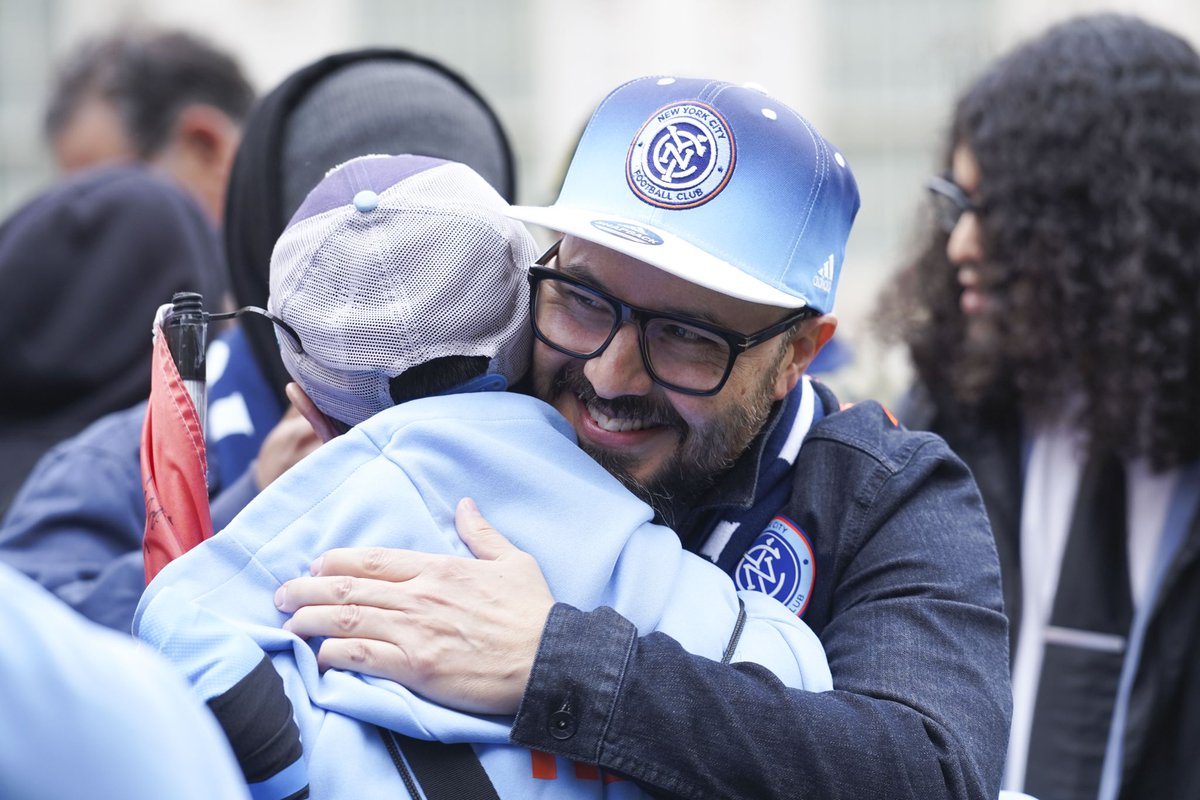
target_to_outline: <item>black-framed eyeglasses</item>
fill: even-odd
[[[673,391],[694,396],[712,396],[724,387],[740,354],[785,332],[802,321],[820,315],[817,310],[807,307],[798,310],[779,322],[748,335],[684,316],[641,308],[627,303],[587,283],[545,266],[557,255],[561,239],[534,263],[529,272],[531,312],[534,334],[540,341],[557,351],[576,358],[591,359],[601,355],[625,322],[636,324],[642,361],[648,375],[658,384]]]
[[[963,213],[980,213],[982,207],[972,201],[962,187],[946,176],[932,176],[926,182],[926,187],[929,191],[933,200],[935,217],[939,227],[949,235],[954,229]]]

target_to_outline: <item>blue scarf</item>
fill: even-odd
[[[711,506],[700,552],[733,577],[738,588],[761,591],[779,600],[797,614],[803,614],[812,584],[813,568],[811,543],[795,523],[779,512],[786,507],[790,497],[796,461],[802,444],[811,426],[824,417],[828,406],[837,407],[832,394],[806,376],[784,400],[769,422],[757,444],[752,447],[729,480],[746,488],[737,496],[731,496]]]

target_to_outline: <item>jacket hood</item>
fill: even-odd
[[[24,205],[0,225],[0,321],[0,430],[6,458],[0,462],[0,484],[21,480],[41,452],[101,416],[144,400],[150,389],[151,326],[156,309],[179,291],[198,291],[218,298],[228,291],[216,235],[201,209],[185,192],[141,167],[111,167],[89,171],[61,182]],[[0,508],[9,494],[0,487]]]
[[[226,256],[237,305],[267,306],[269,291],[269,264],[274,244],[307,194],[331,168],[361,155],[412,153],[468,163],[510,202],[515,194],[512,152],[502,126],[488,104],[465,80],[437,62],[397,49],[377,48],[333,54],[294,73],[259,102],[247,120],[229,183],[224,230]],[[283,389],[290,378],[281,361],[274,331],[260,320],[249,319],[243,325],[253,353],[281,403],[286,405]]]

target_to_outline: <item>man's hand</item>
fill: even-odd
[[[481,516],[473,501],[467,497],[456,508],[456,526],[460,536],[478,560],[395,549],[365,548],[331,550],[314,562],[311,576],[284,583],[276,595],[277,608],[294,614],[283,627],[301,637],[326,637],[317,654],[321,669],[335,667],[391,679],[441,704],[474,713],[515,714],[527,682],[545,622],[554,601],[539,567],[532,557],[512,545]]]
[[[280,420],[264,439],[253,467],[255,480],[259,491],[265,488],[285,471],[321,445],[323,441],[307,420],[303,417],[294,405],[289,407]]]

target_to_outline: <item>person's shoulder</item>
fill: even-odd
[[[553,407],[534,397],[511,391],[487,391],[442,395],[411,400],[386,409],[356,426],[357,430],[385,449],[384,442],[394,442],[400,434],[408,430],[431,431],[446,435],[467,436],[485,427],[506,426],[546,426],[574,442],[574,433],[570,426]]]
[[[853,452],[878,463],[890,471],[898,471],[918,457],[937,460],[954,459],[954,455],[941,437],[926,431],[914,431],[904,426],[890,409],[874,400],[867,400],[851,403],[840,403],[830,390],[815,382],[819,400],[825,407],[825,415],[814,424],[807,437],[806,444],[821,442]]]
[[[16,787],[16,796],[79,797],[90,788],[95,795],[133,798],[214,796],[236,798],[245,797],[244,786],[215,721],[183,681],[166,663],[125,636],[88,622],[29,579],[0,564],[0,589],[7,601],[0,605],[0,617],[8,645],[0,655],[0,684],[13,691],[6,698],[5,717],[23,732],[0,752],[0,771],[8,788]],[[73,770],[55,772],[60,752],[71,753]],[[144,755],[152,747],[156,756],[148,765]]]
[[[42,455],[24,480],[0,523],[0,549],[35,541],[46,547],[48,561],[56,558],[53,536],[70,531],[88,537],[101,537],[119,530],[127,533],[133,545],[139,544],[144,517],[139,454],[145,403],[103,416],[74,436],[59,443]]]
[[[0,675],[10,687],[41,675],[48,685],[57,682],[62,689],[75,682],[70,688],[74,690],[88,683],[84,676],[88,669],[78,657],[84,643],[95,643],[99,649],[110,645],[119,650],[127,645],[118,634],[85,621],[38,584],[4,564],[0,564],[0,589],[7,601],[0,606],[0,616],[10,641],[21,644],[7,649],[0,659]],[[45,672],[52,667],[57,674],[52,678],[45,678]],[[68,671],[76,677],[68,677]]]
[[[136,454],[140,447],[141,433],[145,416],[146,402],[140,402],[133,406],[104,415],[90,424],[77,434],[59,443],[43,457],[48,460],[101,459],[111,458],[120,461],[126,460],[131,452]]]
[[[99,472],[134,475],[134,483],[140,485],[140,469],[139,454],[146,403],[142,402],[130,407],[104,415],[74,435],[58,443],[44,453],[27,477],[22,490],[14,501],[14,507],[20,504],[21,499],[34,485],[44,490],[64,483],[73,487],[88,485],[94,489]]]

